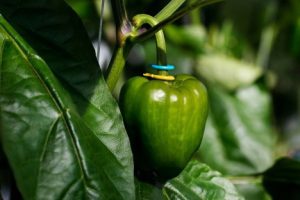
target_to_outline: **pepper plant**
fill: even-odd
[[[165,181],[143,182],[134,176],[134,161],[129,139],[118,104],[111,94],[125,66],[125,61],[134,45],[155,36],[167,25],[196,9],[220,1],[218,0],[200,0],[194,1],[172,0],[153,17],[141,14],[128,17],[124,0],[110,0],[116,33],[115,49],[107,71],[101,72],[90,39],[79,17],[63,0],[0,0],[0,132],[1,136],[0,167],[0,198],[7,199],[121,199],[127,200],[136,199],[226,199],[230,200],[244,199],[233,184],[234,178],[227,179],[217,171],[195,158],[189,162],[185,159],[180,165],[180,174]],[[215,88],[209,92],[210,97],[215,97],[213,103],[224,100],[217,111],[235,111],[239,109],[231,105],[233,97],[222,90]],[[222,114],[208,118],[208,130],[213,133],[207,137],[215,137],[217,133],[212,125],[218,123],[222,125],[227,118],[217,119]],[[264,182],[268,189],[273,184],[271,176],[276,169],[268,171]],[[242,90],[236,97],[240,107],[248,103]],[[211,155],[208,151],[203,160],[212,165]],[[247,154],[250,165],[256,167],[254,157]],[[254,96],[261,91],[259,87],[249,88]],[[162,55],[158,53],[159,64],[166,64]],[[165,161],[164,158],[159,159],[151,158],[155,164]],[[236,116],[241,115],[248,120],[248,114],[236,112]],[[224,172],[234,166],[230,162],[230,167],[226,164]],[[227,131],[237,128],[234,123]],[[260,98],[261,102],[266,103],[266,98]],[[158,46],[158,52],[165,48]],[[206,148],[211,145],[204,143]],[[162,150],[162,156],[167,155]]]

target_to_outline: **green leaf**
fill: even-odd
[[[19,189],[24,199],[135,199],[132,156],[128,139],[124,128],[119,110],[104,81],[91,45],[81,23],[74,13],[61,1],[29,1],[25,4],[18,1],[0,1],[0,11],[22,34],[38,52],[38,54],[15,32],[1,16],[0,21],[0,95],[1,119],[2,123],[1,138],[2,146],[11,167]]]
[[[197,74],[203,77],[210,83],[218,85],[223,87],[229,90],[234,90],[238,88],[252,84],[256,79],[262,75],[262,68],[253,64],[248,63],[244,61],[239,60],[232,57],[221,54],[208,54],[201,56],[198,62],[196,69]]]
[[[300,199],[300,162],[289,158],[280,158],[274,165],[274,166],[269,169],[264,173],[263,182],[264,185],[267,190],[271,195],[274,200],[281,200],[283,199],[296,200]]]
[[[162,190],[150,184],[142,182],[138,180],[135,181],[136,189],[136,200],[163,200]]]
[[[177,177],[167,182],[164,187],[163,190],[164,197],[167,199],[178,200],[189,200],[193,199],[206,200],[240,200],[245,199],[239,195],[234,186],[231,182],[222,177],[220,173],[213,170],[205,164],[204,164],[194,160],[189,163],[181,174]]]
[[[272,154],[276,138],[272,130],[271,115],[271,98],[268,92],[263,86],[255,85],[239,89],[233,93],[229,93],[224,89],[213,87],[208,88],[210,103],[210,111],[206,126],[203,140],[198,154],[201,160],[208,164],[215,169],[226,175],[246,175],[261,172],[270,167],[273,162],[273,156]]]

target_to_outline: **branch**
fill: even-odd
[[[160,22],[155,26],[154,26],[146,31],[136,36],[132,36],[131,39],[131,41],[135,42],[142,41],[149,38],[150,37],[161,29],[165,26],[175,21],[191,11],[201,7],[202,7],[215,3],[224,1],[222,0],[200,0],[196,2],[188,5],[180,10],[169,17]]]
[[[167,18],[171,16],[186,0],[172,0],[156,15],[155,16],[155,17],[158,22],[162,21]]]

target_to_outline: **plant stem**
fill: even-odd
[[[156,43],[157,55],[157,63],[160,65],[166,65],[167,63],[166,49],[166,45],[163,31],[161,30],[156,33],[155,34]],[[137,30],[141,28],[143,25],[147,24],[151,26],[152,27],[158,24],[158,21],[153,17],[149,15],[143,14],[138,14],[140,15],[136,15],[133,19],[133,23],[135,27]],[[134,36],[132,39],[133,39],[134,42]]]
[[[171,0],[156,16],[155,14],[155,18],[156,18],[158,22],[162,21],[167,18],[171,16],[186,0]]]
[[[200,9],[196,10],[194,10],[191,12],[189,14],[190,19],[192,24],[195,25],[201,25],[200,13]],[[194,2],[191,0],[189,0],[188,3],[191,4]]]
[[[106,82],[111,92],[113,91],[124,68],[128,54],[132,46],[131,44],[126,43],[125,45],[121,46],[117,46],[115,49],[111,60],[105,75]]]
[[[113,91],[122,72],[125,65],[126,59],[130,50],[132,46],[127,41],[126,43],[126,39],[131,32],[131,24],[129,20],[128,19],[125,7],[125,3],[124,0],[111,0],[111,4],[113,12],[115,22],[116,32],[116,37],[117,43],[115,46],[114,52],[105,75],[106,82],[111,92]]]
[[[175,13],[169,17],[168,17],[157,24],[147,31],[135,37],[134,40],[139,41],[145,40],[146,39],[150,37],[165,26],[175,21],[183,16],[189,12],[195,9],[209,5],[214,3],[221,2],[224,0],[200,0],[188,5]]]
[[[145,40],[146,39],[157,33],[156,37],[157,45],[157,54],[158,64],[164,65],[167,63],[166,56],[166,50],[164,37],[163,32],[159,32],[164,26],[178,19],[183,16],[187,13],[195,9],[214,3],[222,1],[223,0],[198,0],[194,3],[188,5],[174,14],[172,14],[185,0],[172,0],[162,11],[157,14],[157,17],[161,20],[160,22],[153,17],[149,16],[149,15],[143,19],[143,15],[140,15],[140,19],[136,18],[135,25],[136,23],[136,27],[132,27],[126,13],[124,0],[111,0],[112,7],[115,21],[116,25],[116,32],[117,42],[113,56],[107,71],[105,75],[106,81],[110,90],[112,92],[121,74],[125,64],[126,59],[130,50],[133,45],[133,43]],[[144,23],[146,23],[153,27],[145,32],[139,33],[140,29]],[[130,38],[130,41],[127,39]]]
[[[112,11],[114,18],[116,30],[116,34],[117,42],[121,46],[124,41],[124,36],[128,34],[131,30],[131,25],[129,19],[128,21],[127,13],[125,8],[125,4],[124,0],[111,0],[111,4],[113,12]]]
[[[142,27],[143,25],[147,24],[151,26],[155,26],[158,22],[155,18],[149,15],[143,14],[139,14],[141,15],[137,15],[133,18],[133,22],[134,28],[130,34],[126,36],[125,34],[123,37],[123,42],[121,42],[119,46],[117,46],[114,52],[109,66],[107,71],[106,72],[106,81],[110,91],[114,91],[113,90],[124,68],[126,59],[134,41],[129,41],[128,42],[127,37],[131,38],[132,37],[136,34],[138,34],[138,32]],[[155,33],[157,53],[157,63],[160,65],[165,65],[167,64],[166,53],[166,47],[164,35],[162,30],[161,30],[156,33]],[[160,72],[164,74],[166,73],[164,72]]]
[[[273,43],[277,33],[277,29],[276,29],[275,25],[268,25],[263,31],[261,35],[261,38],[258,53],[256,63],[259,66],[263,67],[264,70],[266,70],[272,48]]]

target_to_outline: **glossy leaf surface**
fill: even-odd
[[[0,1],[0,12],[12,23],[37,51],[37,53],[24,41],[2,17],[0,31],[1,60],[0,97],[2,129],[2,145],[14,174],[19,189],[24,199],[134,199],[134,186],[132,157],[129,144],[117,105],[108,90],[104,81],[92,48],[80,22],[73,12],[62,1],[29,1],[25,4],[18,1]]]

